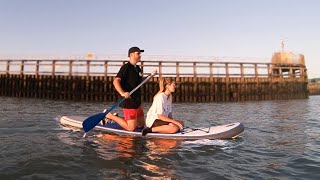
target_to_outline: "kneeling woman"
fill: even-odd
[[[172,92],[175,92],[175,85],[176,87],[175,81],[171,78],[160,78],[159,86],[160,88],[159,92],[154,96],[154,99],[152,105],[149,110],[147,114],[146,123],[146,128],[143,129],[142,134],[144,136],[148,133],[152,132],[157,133],[175,133],[180,130],[183,129],[184,124],[182,121],[173,119],[172,114]]]

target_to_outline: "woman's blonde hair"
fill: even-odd
[[[159,81],[159,90],[157,94],[155,96],[165,91],[166,90],[166,86],[168,85],[172,85],[170,84],[175,83],[175,80],[172,78],[160,78]]]

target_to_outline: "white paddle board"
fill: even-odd
[[[206,127],[196,128],[186,128],[182,131],[173,134],[153,133],[148,133],[145,137],[161,138],[166,139],[228,139],[233,138],[237,136],[244,131],[244,125],[239,122],[232,123],[223,125]],[[142,128],[137,129],[133,132],[122,129],[117,123],[107,123],[103,126],[99,124],[93,129],[111,134],[123,135],[142,136],[141,132]],[[70,126],[78,128],[82,128],[82,122],[87,118],[79,116],[62,116],[60,119],[60,123],[66,126]]]

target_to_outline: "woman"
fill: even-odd
[[[146,128],[143,129],[142,134],[144,136],[148,133],[152,132],[159,133],[175,133],[180,130],[183,129],[184,124],[182,121],[173,119],[172,116],[172,92],[175,92],[175,85],[176,87],[175,81],[171,78],[160,78],[159,85],[160,89],[158,93],[154,96],[154,99],[152,105],[149,110],[147,114],[146,123]]]

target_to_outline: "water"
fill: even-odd
[[[23,99],[7,97],[0,97],[0,179],[159,179],[320,179],[320,96],[313,96],[308,99],[284,101],[262,101],[231,103],[185,103],[173,104],[174,116],[184,120],[188,126],[195,127],[224,124],[239,121],[245,125],[245,132],[235,140],[208,140],[184,141],[122,137],[94,132],[90,132],[88,138],[81,138],[84,132],[60,126],[55,117],[63,115],[79,115],[88,116],[98,113],[107,107],[111,107],[113,103],[92,103],[65,101],[57,101],[34,99]],[[150,104],[144,104],[145,114]],[[115,111],[121,112],[119,108]]]

